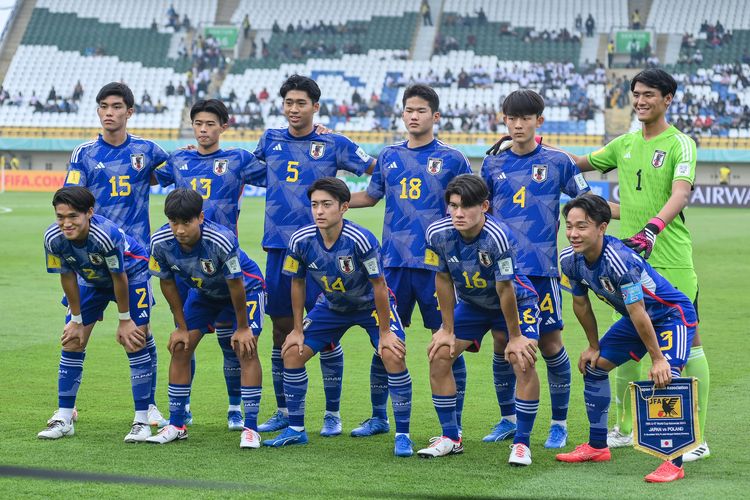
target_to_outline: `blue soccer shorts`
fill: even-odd
[[[539,325],[539,332],[541,336],[552,331],[563,329],[562,306],[561,292],[558,277],[537,277],[527,276],[536,290],[539,297],[539,310],[540,314]]]
[[[80,305],[83,325],[88,325],[102,320],[105,310],[110,302],[116,302],[114,288],[102,288],[79,285]],[[128,282],[130,315],[136,325],[141,326],[149,323],[151,307],[154,302],[150,281]],[[69,307],[66,313],[66,323],[70,321],[70,312]],[[62,304],[68,306],[67,297],[63,297]]]
[[[386,281],[396,298],[396,302],[402,324],[406,327],[410,327],[412,313],[416,304],[418,304],[425,328],[436,330],[441,326],[442,320],[438,305],[435,286],[435,272],[424,269],[391,267],[385,269],[384,273]]]
[[[648,352],[640,338],[634,325],[629,317],[622,317],[612,325],[599,342],[600,348],[600,357],[604,358],[618,366],[632,359],[639,361]],[[660,349],[671,366],[681,369],[686,363],[695,332],[695,326],[686,326],[678,314],[667,318],[653,325],[655,330]]]
[[[327,301],[322,300],[317,302],[313,308],[304,319],[303,324],[305,343],[315,353],[319,352],[340,341],[347,330],[354,326],[359,326],[366,330],[372,345],[377,351],[379,339],[379,322],[375,309],[369,309],[362,311],[338,312],[330,309]],[[395,303],[391,295],[390,300],[390,328],[400,340],[405,341],[405,333]]]
[[[283,263],[286,254],[286,250],[282,249],[268,249],[265,275],[266,281],[266,289],[268,297],[267,301],[266,314],[272,317],[293,317],[291,301],[291,277],[282,273]],[[312,279],[306,279],[306,296],[305,307],[307,311],[311,311],[315,304],[316,300],[322,291],[316,282]]]
[[[471,346],[466,349],[471,352],[478,352],[483,338],[488,331],[503,331],[507,337],[507,325],[500,308],[491,310],[478,307],[467,302],[459,300],[455,308],[454,317],[454,331],[457,339],[472,342]],[[520,318],[519,322],[522,335],[530,339],[539,340],[539,309],[536,299],[532,297],[519,302],[518,307]]]
[[[185,320],[188,330],[198,330],[203,334],[215,331],[215,323],[226,324],[232,323],[232,328],[236,329],[237,323],[233,305],[231,299],[217,300],[205,297],[196,289],[191,289],[188,294],[188,298],[183,307]],[[253,334],[257,336],[261,335],[266,304],[266,293],[259,288],[246,292],[246,308],[248,323]]]

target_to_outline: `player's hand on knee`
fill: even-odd
[[[178,329],[174,330],[170,336],[167,347],[170,354],[174,355],[177,350],[187,351],[189,348],[189,335],[187,330]]]
[[[662,355],[662,357],[652,361],[652,366],[649,372],[649,379],[652,380],[657,388],[662,388],[670,384],[672,379],[671,368],[667,360]]]
[[[533,368],[536,361],[536,342],[523,336],[517,336],[509,339],[505,349],[505,358],[507,361],[512,363],[512,358],[514,355],[522,371],[526,371],[527,366]]]
[[[233,349],[239,357],[252,358],[256,351],[257,345],[257,340],[250,329],[251,328],[240,328],[242,329],[237,329],[231,338],[231,345]]]
[[[117,330],[117,341],[126,348],[129,352],[134,352],[144,347],[146,342],[146,335],[132,320],[120,321]]]
[[[399,359],[403,359],[406,354],[406,347],[402,340],[394,333],[389,330],[386,332],[381,332],[378,344],[378,355],[382,357],[385,350],[390,350]]]
[[[446,331],[441,327],[433,336],[427,348],[428,358],[431,363],[440,349],[446,345],[449,349],[449,354],[452,359],[455,355],[455,342],[456,338],[454,333]]]
[[[69,321],[66,325],[61,336],[61,346],[69,348],[83,347],[84,343],[84,326],[80,323]]]
[[[300,330],[296,330],[296,329],[291,331],[284,341],[282,345],[281,352],[282,357],[284,357],[286,352],[297,348],[299,356],[303,355],[304,343],[304,335]]]
[[[582,352],[579,360],[578,367],[580,374],[585,374],[587,364],[591,366],[592,369],[596,368],[598,360],[600,356],[600,350],[590,346]]]

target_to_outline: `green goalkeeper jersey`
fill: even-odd
[[[693,140],[672,125],[663,132],[650,140],[645,140],[640,130],[620,136],[602,148],[588,155],[589,162],[595,169],[605,172],[618,168],[621,229],[621,237],[628,237],[640,231],[663,207],[672,193],[672,184],[676,179],[694,183],[696,163],[696,146]],[[649,262],[655,268],[693,268],[691,236],[685,224],[684,214],[680,213],[657,237]]]

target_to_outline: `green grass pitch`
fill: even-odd
[[[283,449],[239,450],[239,434],[226,431],[226,395],[219,348],[213,336],[206,337],[198,349],[192,408],[195,418],[188,441],[162,446],[123,444],[133,414],[125,354],[115,341],[112,308],[92,336],[77,404],[81,414],[74,437],[48,442],[35,438],[56,406],[56,384],[63,311],[58,277],[45,273],[42,242],[43,230],[54,220],[49,194],[9,193],[0,195],[0,222],[0,315],[3,327],[0,351],[0,465],[212,483],[175,486],[31,479],[0,474],[0,490],[5,498],[75,496],[121,498],[138,496],[155,498],[256,496],[261,497],[514,497],[623,498],[628,497],[671,498],[688,494],[692,497],[739,497],[750,488],[747,413],[750,408],[750,375],[745,358],[750,344],[746,320],[750,274],[750,212],[730,209],[688,209],[688,221],[695,241],[695,261],[700,280],[701,332],[713,373],[708,435],[713,458],[686,465],[686,479],[669,485],[646,485],[641,478],[659,464],[656,459],[630,449],[614,449],[612,463],[571,465],[554,462],[554,452],[543,449],[550,417],[545,365],[539,365],[542,382],[541,406],[532,438],[533,466],[513,469],[507,465],[508,443],[484,444],[480,440],[499,416],[492,383],[490,340],[478,355],[467,354],[468,382],[464,422],[465,454],[436,460],[399,459],[392,456],[392,434],[363,439],[349,438],[348,431],[369,416],[369,367],[372,350],[363,331],[354,328],[344,337],[345,369],[342,408],[345,435],[334,438],[318,437],[324,405],[318,359],[309,363],[310,383],[307,406],[308,445]],[[428,445],[428,439],[440,431],[431,401],[425,348],[430,335],[416,318],[408,333],[408,365],[415,383],[411,434],[417,448]],[[261,249],[263,200],[245,199],[239,229],[242,247],[264,268],[265,258]],[[160,355],[158,404],[167,413],[167,339],[171,329],[171,317],[159,292],[152,324]],[[574,370],[569,420],[569,449],[587,439],[587,425],[582,398],[582,377]],[[275,406],[270,376],[270,319],[259,341],[265,380],[260,418],[268,418]],[[565,339],[574,367],[585,340],[565,297]],[[371,209],[350,211],[351,218],[381,235],[382,205]],[[154,228],[163,224],[163,197],[154,197],[151,205]],[[606,307],[596,304],[601,329],[609,324],[611,313]]]

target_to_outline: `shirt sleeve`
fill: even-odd
[[[515,261],[512,248],[508,241],[502,242],[496,244],[493,249],[495,254],[495,260],[496,264],[494,270],[495,281],[498,282],[513,280],[515,277]]]
[[[158,144],[152,142],[152,164],[150,165],[150,169],[152,172],[165,164],[169,157],[169,154],[164,151]]]
[[[384,150],[379,156],[372,176],[366,191],[369,196],[375,199],[382,199],[385,194],[385,176],[383,170],[385,158]]]
[[[672,148],[671,155],[673,167],[673,181],[680,180],[684,180],[693,185],[695,181],[696,161],[696,155],[697,153],[695,141],[683,133],[679,133],[674,136],[675,140]]]
[[[448,272],[447,264],[440,251],[440,246],[438,240],[438,236],[433,234],[431,238],[427,238],[427,241],[424,259],[424,264],[428,266],[433,270],[440,272]]]
[[[573,160],[566,155],[565,155],[560,158],[563,163],[562,168],[561,187],[561,191],[572,198],[577,197],[591,190],[586,180]]]
[[[169,155],[166,161],[157,167],[153,172],[157,180],[162,187],[166,187],[175,183],[174,171],[175,165],[175,155]]]
[[[45,252],[47,272],[50,273],[60,274],[73,271],[67,265],[62,257],[54,248],[54,241],[51,241],[49,245],[45,244]]]
[[[617,163],[619,147],[621,142],[625,136],[620,136],[598,150],[593,152],[588,155],[588,159],[593,168],[601,172],[605,173],[617,168]]]
[[[266,136],[267,132],[264,133],[259,140],[254,151],[253,150],[253,155],[259,160],[264,162],[266,161],[265,150]]]
[[[87,186],[88,176],[84,163],[80,161],[82,152],[78,149],[77,149],[72,153],[70,162],[65,179],[64,186]]]
[[[164,256],[161,247],[152,245],[150,255],[148,268],[150,274],[159,278],[162,279],[174,280],[174,274]]]
[[[383,276],[382,258],[381,255],[380,246],[374,235],[368,235],[369,248],[365,252],[358,251],[359,258],[367,273],[370,279],[375,279]]]
[[[241,165],[241,178],[244,183],[260,187],[266,187],[267,183],[267,173],[266,164],[262,162],[252,153],[246,150],[242,149],[240,151]]]
[[[587,288],[576,279],[573,266],[573,256],[568,256],[561,259],[560,262],[561,273],[560,282],[561,287],[575,296],[585,296],[587,293]]]
[[[112,273],[120,274],[125,272],[125,256],[123,250],[125,246],[125,237],[119,230],[110,232],[110,236],[112,240],[113,246],[110,250],[104,253],[104,259],[108,270]]]
[[[337,135],[333,138],[336,143],[336,160],[339,168],[353,173],[360,176],[364,173],[373,161],[372,157],[368,154],[359,146],[348,138],[342,135]]]
[[[290,241],[290,246],[287,250],[283,263],[282,269],[282,273],[290,276],[294,278],[305,278],[306,274],[306,267],[301,256],[302,252],[301,247],[301,242],[292,240],[294,241]]]

